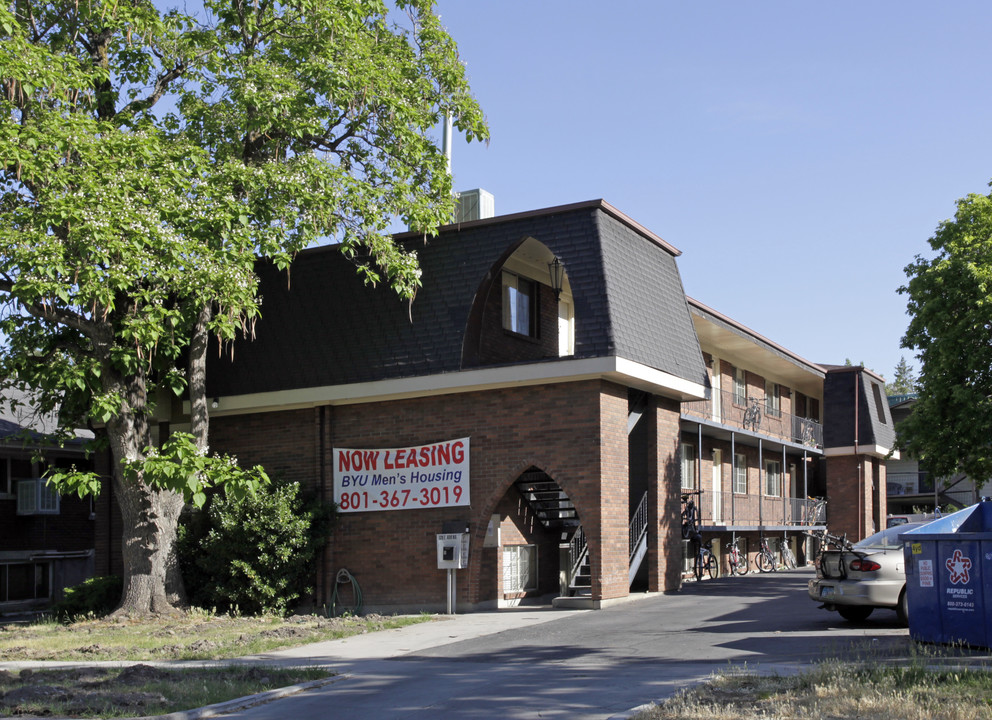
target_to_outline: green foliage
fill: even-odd
[[[908,363],[904,357],[901,357],[899,362],[895,368],[893,381],[886,384],[886,395],[891,396],[904,395],[917,392],[918,386],[918,382],[912,367]]]
[[[904,269],[910,281],[900,291],[908,296],[909,325],[902,346],[916,350],[921,364],[918,399],[910,416],[899,425],[899,446],[937,476],[948,476],[960,471],[973,478],[992,477],[992,278],[992,196],[972,194],[958,201],[955,218],[942,222],[929,242],[936,255],[931,258],[918,257]]]
[[[253,614],[268,612],[285,613],[295,601],[310,591],[313,559],[326,538],[329,516],[325,509],[304,502],[297,483],[275,483],[262,492],[237,496],[214,496],[206,507],[188,515],[179,535],[179,557],[190,600],[196,606]]]
[[[123,580],[117,576],[97,576],[89,579],[80,584],[65,590],[63,599],[52,606],[52,614],[57,618],[64,621],[69,621],[83,617],[106,615],[114,610],[120,600],[123,588]]]
[[[175,395],[189,393],[190,415],[168,419],[189,426],[198,448],[207,448],[205,361],[209,334],[222,345],[251,330],[261,310],[254,267],[260,256],[287,270],[296,252],[319,241],[334,241],[368,283],[388,283],[402,300],[412,299],[421,283],[416,254],[397,246],[386,231],[396,217],[428,236],[451,218],[453,203],[445,158],[433,135],[446,114],[469,139],[487,139],[489,130],[467,83],[455,45],[434,13],[433,0],[291,0],[281,3],[204,0],[199,18],[181,8],[164,11],[148,0],[16,0],[0,7],[0,334],[0,387],[30,387],[39,413],[58,413],[65,437],[86,422],[105,428],[127,502],[121,507],[138,508],[156,492],[177,490],[202,503],[207,487],[240,479],[248,489],[262,481],[257,473],[240,474],[186,447],[184,439],[154,455],[151,416],[169,416]],[[52,476],[62,491],[96,492],[101,478],[68,472]],[[170,547],[171,537],[150,542],[131,541],[146,557],[137,566],[162,562],[155,549]],[[176,504],[172,497],[154,533],[171,534]],[[148,518],[125,517],[127,534]],[[151,583],[166,575],[151,571]]]

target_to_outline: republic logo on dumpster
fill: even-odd
[[[952,584],[966,584],[970,581],[970,576],[969,572],[972,567],[972,563],[971,559],[964,555],[960,548],[954,550],[953,555],[946,560],[945,566],[949,573],[949,579]]]
[[[974,593],[974,588],[966,587],[972,578],[970,572],[973,566],[972,560],[959,548],[955,548],[951,556],[946,559],[944,565],[948,573],[949,584],[945,589],[945,596],[944,600],[946,609],[953,612],[975,613],[976,609]],[[960,585],[964,587],[951,587]]]

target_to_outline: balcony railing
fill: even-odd
[[[681,415],[689,417],[694,417],[719,423],[723,425],[786,440],[812,448],[821,448],[823,443],[823,429],[821,424],[811,419],[798,416],[769,407],[764,399],[751,397],[745,399],[731,392],[721,391],[708,400],[685,402],[681,404]]]
[[[898,495],[914,495],[934,492],[933,480],[927,471],[904,473],[889,473],[886,478],[887,484],[887,494],[891,496]]]
[[[812,498],[775,497],[766,495],[740,494],[703,490],[696,501],[702,526],[742,526],[755,527],[776,525],[799,526],[826,525],[825,504],[820,500]]]

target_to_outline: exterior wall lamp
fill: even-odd
[[[548,263],[551,285],[556,301],[560,300],[560,296],[562,291],[563,286],[564,270],[563,266],[558,258],[554,257],[552,261]]]

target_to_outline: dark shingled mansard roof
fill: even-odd
[[[411,307],[385,285],[367,287],[335,245],[300,252],[288,275],[263,262],[258,265],[263,302],[254,340],[238,340],[234,349],[234,363],[213,354],[208,393],[217,396],[329,386],[461,371],[463,344],[474,296],[505,253],[524,238],[536,238],[564,264],[574,299],[575,358],[622,357],[694,383],[705,384],[706,374],[675,259],[678,251],[601,200],[448,226],[426,244],[421,237],[406,233],[397,238],[419,255],[423,285]]]

